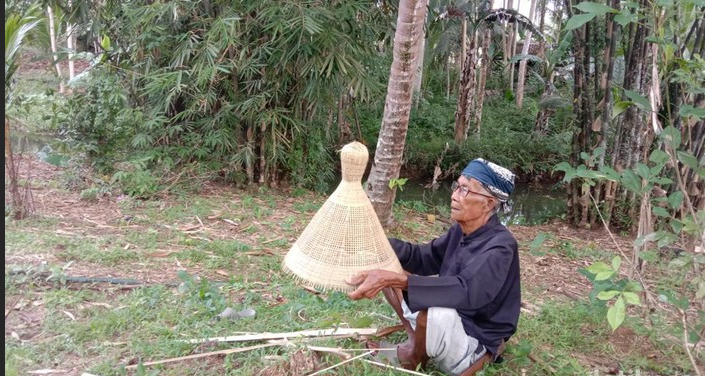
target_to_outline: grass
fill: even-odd
[[[252,345],[256,343],[186,344],[182,340],[231,335],[238,332],[282,332],[333,327],[382,327],[396,324],[393,311],[380,296],[373,300],[352,301],[340,292],[314,293],[299,286],[281,270],[282,258],[326,198],[301,189],[286,192],[263,189],[245,191],[216,187],[201,194],[181,192],[177,195],[146,201],[117,195],[101,197],[95,192],[68,191],[62,181],[77,171],[67,169],[57,177],[33,179],[40,213],[24,221],[5,220],[5,304],[6,308],[5,375],[24,375],[36,370],[65,370],[64,374],[127,375],[303,375],[321,368],[339,363],[337,356],[312,353],[292,339],[291,344],[164,365],[140,366],[144,362]],[[578,235],[560,225],[531,227],[515,226],[510,228],[519,239],[523,274],[523,300],[529,308],[522,313],[517,334],[510,340],[503,362],[485,369],[484,375],[566,375],[640,371],[642,375],[692,374],[693,370],[678,342],[682,327],[661,310],[631,309],[623,327],[612,333],[605,318],[607,306],[588,301],[589,286],[577,270],[596,261],[609,261],[617,251],[595,241],[593,233]],[[427,241],[442,233],[448,225],[425,215],[430,212],[438,217],[448,217],[448,209],[434,207],[423,201],[406,201],[396,206],[394,218],[401,225],[390,234],[411,241]],[[678,271],[654,263],[649,282],[658,288],[675,289],[687,282]],[[325,375],[402,375],[358,360],[329,370]],[[132,278],[145,283],[137,287],[100,283],[66,283],[66,276]],[[361,350],[364,345],[357,339],[318,339],[316,345]],[[256,317],[221,321],[213,319],[226,308],[256,310]],[[48,130],[47,113],[38,110],[26,120]],[[47,85],[40,76],[24,85]],[[29,93],[42,91],[28,86],[19,90]],[[399,332],[390,338],[398,342],[406,338]],[[427,374],[441,375],[431,367]]]
[[[50,213],[20,222],[6,220],[6,306],[17,300],[24,302],[10,312],[5,344],[6,374],[21,374],[40,369],[64,369],[101,375],[150,374],[178,375],[255,374],[262,372],[289,372],[303,350],[300,346],[268,348],[191,362],[145,367],[133,372],[126,365],[252,344],[216,344],[205,347],[184,344],[183,339],[230,335],[237,332],[282,332],[339,326],[376,327],[395,325],[393,310],[380,299],[355,302],[338,292],[314,294],[296,285],[280,268],[282,257],[323,198],[315,195],[303,195],[293,202],[274,196],[234,196],[232,191],[218,195],[168,198],[163,201],[114,203],[118,218],[133,217],[124,223],[94,217],[91,222],[104,224],[109,231]],[[614,337],[604,320],[606,308],[557,296],[544,297],[546,285],[524,285],[524,301],[541,301],[540,310],[521,316],[518,334],[511,340],[503,363],[492,366],[484,372],[491,375],[554,374],[558,375],[589,374],[595,368],[639,369],[646,372],[678,372],[689,368],[683,354],[660,343],[659,328],[639,329],[640,348],[659,352],[673,361],[667,365],[650,358],[650,353],[637,351],[620,355],[611,342]],[[523,257],[550,256],[567,262],[592,261],[610,253],[592,243],[570,244],[548,232],[542,245],[523,240]],[[20,277],[8,274],[10,269],[24,267],[44,258],[45,268],[71,275],[81,274],[155,280],[141,287],[128,289],[116,285],[61,283],[59,279]],[[409,223],[395,230],[395,235],[412,240],[426,240],[441,232],[445,224],[426,222],[426,215],[402,208],[396,215]],[[332,375],[391,375],[395,372],[352,361],[325,374]],[[256,309],[256,317],[231,321],[216,321],[213,317],[227,307]],[[362,343],[354,339],[322,341],[328,346],[362,349]],[[638,327],[639,317],[630,317],[625,327]],[[237,218],[241,223],[233,226],[217,218]],[[149,257],[163,250],[174,250],[165,257]],[[332,355],[319,368],[340,361]],[[253,210],[258,207],[267,208],[259,214]],[[189,232],[199,221],[198,232]],[[392,338],[403,341],[403,334]]]

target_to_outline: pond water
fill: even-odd
[[[36,155],[39,160],[58,166],[62,166],[68,161],[69,157],[61,154],[57,150],[60,142],[54,137],[35,134],[30,134],[17,131],[13,131],[11,134],[11,142],[14,154],[24,153]]]
[[[561,190],[556,191],[545,187],[518,184],[508,203],[508,211],[499,216],[504,224],[527,225],[533,225],[542,224],[559,217],[565,213],[565,192]],[[451,181],[439,183],[439,187],[436,191],[425,187],[425,183],[419,181],[409,180],[397,191],[396,204],[402,204],[423,211],[432,211],[436,207],[443,213],[447,213],[450,207]],[[60,166],[64,165],[68,160],[68,156],[58,153],[58,140],[52,137],[15,131],[10,135],[14,152],[32,153],[45,162]],[[336,188],[340,180],[339,175],[337,180],[331,184],[329,195]]]
[[[511,196],[507,206],[507,212],[501,214],[500,218],[504,224],[529,225],[543,224],[551,220],[562,216],[565,212],[565,192],[561,190],[555,191],[547,187],[518,184]],[[451,188],[451,181],[441,183],[439,187],[435,192],[418,181],[408,180],[401,190],[397,190],[396,203],[402,203],[414,207],[415,202],[419,203],[419,207],[431,208],[436,207],[448,211],[450,206]]]

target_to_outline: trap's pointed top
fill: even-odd
[[[329,289],[347,292],[354,290],[354,286],[348,285],[345,281],[359,272],[374,269],[383,269],[402,273],[402,268],[392,248],[370,201],[362,187],[362,177],[365,172],[369,155],[366,147],[360,142],[352,142],[341,148],[342,180],[337,188],[317,212],[284,258],[283,269],[294,276],[302,284],[318,289]]]

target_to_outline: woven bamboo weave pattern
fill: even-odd
[[[285,257],[283,265],[283,269],[294,276],[302,284],[319,289],[330,289],[348,292],[354,290],[354,286],[347,285],[344,280],[362,271],[373,269],[384,269],[402,273],[402,269],[371,204],[361,184],[369,156],[366,147],[357,141],[343,147],[341,151],[342,173],[342,180],[336,189],[314,216]]]

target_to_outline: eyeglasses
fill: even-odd
[[[494,198],[493,196],[479,192],[471,190],[469,187],[461,185],[457,182],[453,182],[451,186],[452,193],[458,190],[461,197],[466,197],[471,193],[479,195],[485,197],[490,198]]]

